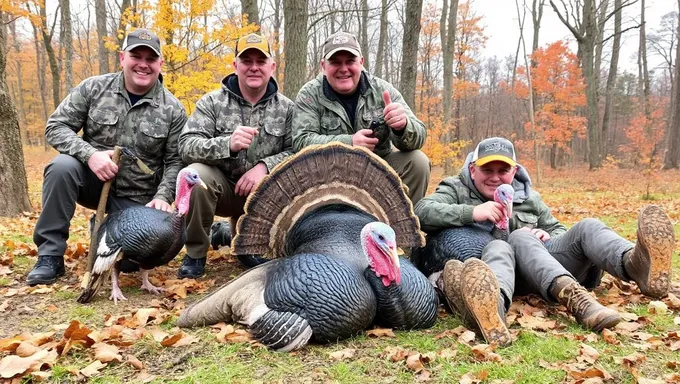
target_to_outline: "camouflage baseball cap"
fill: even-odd
[[[161,56],[161,45],[159,37],[148,29],[137,29],[129,33],[128,33],[123,42],[122,47],[122,51],[130,51],[138,47],[143,46],[149,47],[151,49],[159,56]]]
[[[474,165],[481,166],[493,161],[501,161],[513,167],[516,165],[516,156],[513,144],[507,139],[499,137],[492,137],[481,141],[476,148],[473,155],[472,162],[476,164]]]
[[[343,31],[339,31],[328,37],[328,38],[323,45],[323,57],[326,61],[334,54],[340,51],[346,51],[357,57],[362,56],[361,49],[357,40],[354,35]]]
[[[236,57],[240,57],[242,53],[249,49],[254,49],[258,50],[263,53],[267,57],[271,57],[270,47],[268,41],[261,35],[253,33],[241,37],[237,42],[235,49]]]

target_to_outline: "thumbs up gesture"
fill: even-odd
[[[402,130],[406,127],[407,121],[406,111],[404,107],[401,103],[392,103],[391,98],[389,91],[383,91],[383,99],[385,106],[383,113],[386,124],[391,128],[398,131]]]

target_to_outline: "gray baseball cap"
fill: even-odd
[[[143,46],[149,47],[151,49],[159,56],[161,56],[161,45],[159,37],[148,29],[137,29],[129,33],[128,33],[123,42],[122,47],[122,51],[130,51],[138,47]]]
[[[340,31],[330,35],[323,45],[323,56],[324,60],[329,59],[334,54],[340,51],[346,51],[358,57],[362,57],[361,49],[355,35],[342,31]]]
[[[493,161],[501,161],[513,167],[516,165],[516,156],[513,144],[507,139],[499,137],[493,137],[482,140],[475,149],[472,160],[478,167]]]

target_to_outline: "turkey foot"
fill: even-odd
[[[141,269],[142,283],[142,287],[141,285],[140,289],[145,290],[149,292],[154,294],[158,294],[163,292],[167,290],[166,289],[161,287],[157,287],[153,285],[152,284],[148,279],[149,270]]]
[[[114,301],[117,306],[117,300],[126,301],[127,299],[122,293],[119,287],[119,281],[118,277],[119,275],[119,271],[115,266],[111,275],[112,292],[109,299]]]

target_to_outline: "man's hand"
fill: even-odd
[[[407,118],[406,111],[403,105],[399,103],[392,103],[389,91],[383,91],[383,98],[385,105],[383,113],[386,124],[391,128],[397,131],[403,130],[406,126],[407,122]]]
[[[551,239],[551,238],[550,234],[546,232],[546,231],[539,228],[533,228],[523,227],[518,230],[521,230],[530,231],[533,235],[544,243]]]
[[[254,188],[268,173],[267,167],[264,163],[260,162],[257,164],[243,175],[238,181],[235,187],[235,193],[241,196],[247,196],[251,193]]]
[[[97,151],[92,154],[88,160],[88,166],[97,177],[101,181],[105,182],[115,177],[118,171],[118,166],[111,160],[114,152],[113,150],[107,150],[105,151]]]
[[[475,206],[473,210],[473,220],[476,222],[483,222],[487,220],[491,221],[493,223],[497,223],[505,217],[505,213],[504,208],[502,204],[494,201],[489,201],[482,204]]]
[[[172,212],[173,210],[172,206],[166,202],[160,199],[154,199],[145,205],[149,207],[167,212]]]
[[[352,137],[352,142],[353,146],[357,146],[364,147],[372,151],[373,151],[379,140],[375,137],[373,137],[373,131],[370,129],[361,129],[355,133]]]
[[[243,126],[239,125],[232,134],[230,140],[230,152],[238,152],[243,149],[247,149],[250,145],[253,139],[258,133],[258,129],[253,127]]]

